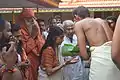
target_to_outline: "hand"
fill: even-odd
[[[15,42],[11,41],[9,42],[10,46],[8,50],[7,51],[7,46],[3,47],[2,50],[2,54],[6,54],[6,55],[11,53],[12,52],[16,52],[15,46]]]
[[[40,54],[36,54],[36,56],[40,56]]]
[[[70,64],[73,64],[78,62],[80,60],[78,59],[73,58],[70,62]]]
[[[30,61],[28,60],[25,61],[18,64],[18,66],[22,68],[28,68],[30,65]]]
[[[38,29],[35,25],[34,27],[33,25],[31,35],[33,39],[37,37],[36,36],[38,35]]]
[[[25,62],[26,63],[29,65],[31,64],[28,58]]]
[[[64,66],[70,64],[71,62],[71,58],[70,60],[67,60],[64,62]]]
[[[7,65],[8,67],[12,67],[16,62],[17,61],[17,57],[16,52],[15,43],[11,41],[10,43],[10,47],[7,51],[7,47],[3,47],[2,50],[2,54],[3,60]]]
[[[79,61],[79,59],[73,58],[72,59],[65,61],[65,65],[72,64],[73,64]]]
[[[17,42],[17,38],[15,36],[11,36],[10,39],[10,43],[12,41],[16,43]]]

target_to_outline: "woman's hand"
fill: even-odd
[[[71,58],[73,59],[67,60],[64,62],[64,66],[69,64],[73,64],[79,61],[79,60],[75,58]]]

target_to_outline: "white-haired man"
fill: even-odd
[[[74,58],[75,62],[76,63],[73,63],[69,65],[68,64],[65,68],[64,66],[63,74],[64,72],[63,79],[64,80],[83,80],[84,76],[83,77],[84,69],[84,65],[83,65],[80,57],[78,56],[64,56],[63,55],[64,61],[69,60],[73,58]],[[63,44],[68,44],[77,45],[77,38],[75,34],[74,33],[74,24],[72,20],[65,20],[63,23],[63,27],[65,31],[65,36],[63,41],[61,45],[61,47],[65,45]]]

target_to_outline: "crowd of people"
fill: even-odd
[[[61,17],[57,15],[58,16],[51,17],[48,21],[48,26],[43,19],[36,18],[34,13],[32,9],[24,8],[22,12],[17,16],[16,15],[16,19],[15,23],[11,22],[8,21],[1,17],[0,18],[0,80],[119,80],[120,78],[120,70],[119,72],[120,66],[120,56],[119,51],[120,53],[120,47],[119,42],[120,44],[119,32],[120,17],[118,17],[118,21],[115,16],[109,16],[105,19],[97,18],[91,18],[89,12],[88,8],[82,6],[78,6],[80,7],[75,8],[72,13],[71,16],[73,16],[73,20],[68,20],[62,21]],[[79,52],[75,53],[75,55],[69,55],[70,53],[65,56],[63,54],[63,47],[67,44],[79,47]],[[70,52],[73,53],[75,52]]]

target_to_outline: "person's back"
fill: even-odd
[[[78,17],[80,21],[75,24],[75,32],[78,38],[78,42],[80,50],[80,56],[82,56],[84,60],[85,58],[86,60],[90,58],[91,58],[90,67],[90,69],[89,80],[119,80],[120,78],[120,73],[116,66],[114,64],[111,58],[111,42],[112,34],[109,29],[107,25],[103,22],[105,21],[101,19],[95,19],[89,18],[89,12],[87,8],[83,7],[79,7],[75,10],[74,14],[75,12],[75,16],[78,20]],[[91,53],[90,57],[87,53],[86,46],[86,41],[87,39],[90,45],[92,49],[93,48],[94,48],[91,52]],[[114,75],[115,74],[117,75]]]
[[[103,28],[101,24],[98,23],[95,19],[91,18],[86,18],[77,23],[80,23],[82,28],[83,28],[83,32],[84,32],[86,37],[89,42],[90,45],[93,46],[99,46],[106,42],[107,41],[107,37]],[[83,26],[82,27],[82,25],[83,25]]]

